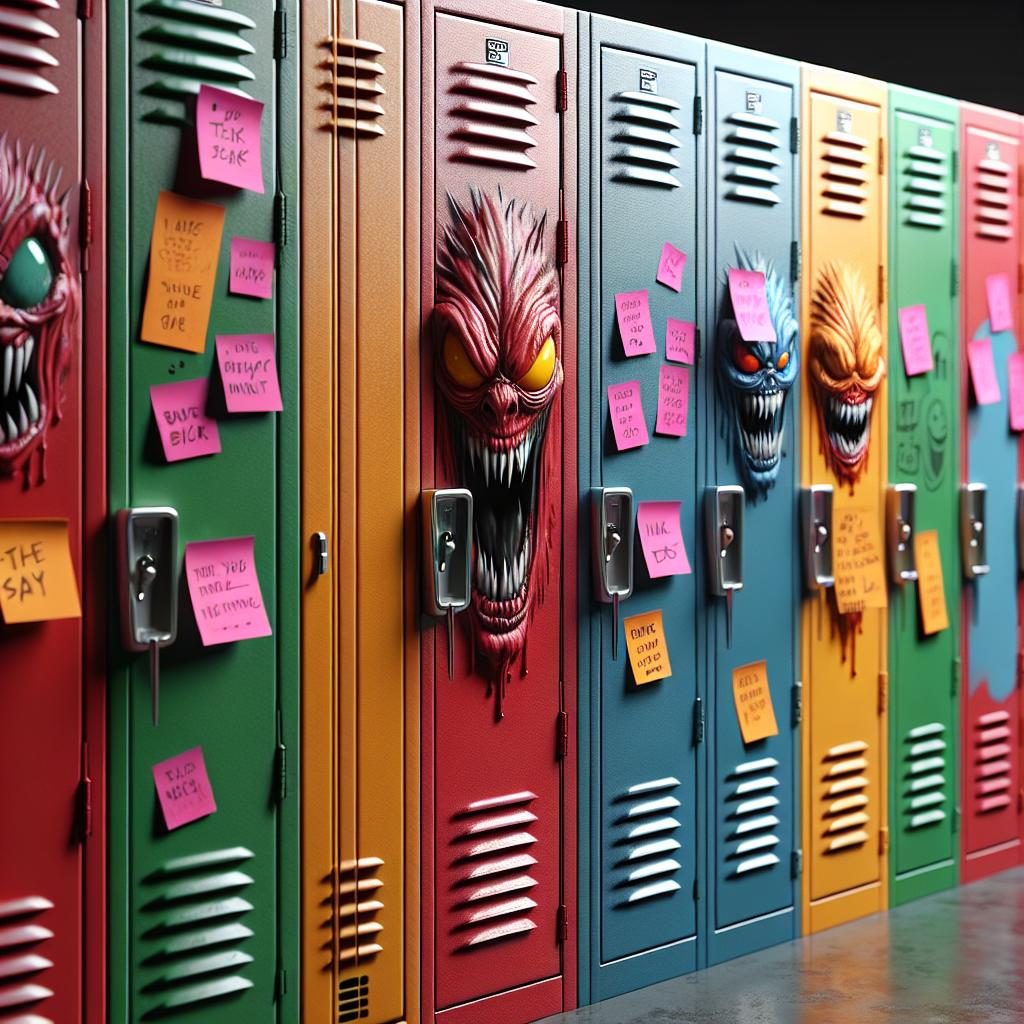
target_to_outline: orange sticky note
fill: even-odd
[[[642,685],[671,676],[671,669],[661,609],[624,618],[624,625],[627,647],[636,685]]]
[[[149,276],[140,337],[142,341],[197,353],[204,351],[209,318],[216,277],[225,211],[223,207],[181,196],[169,191],[161,191],[158,197],[151,238]]]
[[[70,551],[67,519],[24,519],[20,520],[0,520],[0,609],[7,624],[81,617],[81,611],[76,578]]]
[[[915,533],[914,538],[915,563],[918,575],[917,585],[922,627],[924,634],[930,635],[949,628],[948,612],[945,598],[938,532],[934,530]]]
[[[835,594],[839,612],[843,614],[861,611],[866,608],[885,608],[887,603],[886,588],[880,527],[876,514],[870,507],[841,507],[835,514],[834,535],[834,560]]]
[[[769,685],[766,661],[763,660],[734,668],[732,675],[733,698],[743,741],[747,744],[777,735],[778,731]]]

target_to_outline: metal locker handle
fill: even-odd
[[[591,490],[591,539],[595,598],[598,602],[613,605],[612,658],[618,658],[619,602],[629,598],[633,590],[634,520],[634,502],[632,490],[627,487],[596,487]]]
[[[987,485],[980,483],[967,483],[960,488],[960,530],[962,569],[965,578],[969,580],[986,574],[991,570],[987,560],[986,511]]]
[[[915,560],[913,543],[916,499],[916,484],[890,484],[886,497],[886,521],[887,543],[891,580],[896,586],[915,581],[918,577]]]
[[[831,485],[813,485],[802,489],[800,500],[802,538],[801,547],[803,560],[805,585],[808,590],[831,587],[834,583],[832,552],[832,519],[834,491]]]
[[[745,497],[744,487],[736,485],[724,485],[705,488],[705,546],[708,554],[709,570],[709,585],[712,595],[726,598],[726,645],[731,646],[733,594],[743,588],[742,546]]]

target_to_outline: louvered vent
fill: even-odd
[[[384,949],[379,941],[384,926],[375,918],[384,905],[379,896],[384,884],[378,873],[385,862],[380,857],[364,857],[354,861],[341,862],[339,874],[339,895],[340,899],[339,918],[339,955],[342,965],[349,966],[379,954]]]
[[[450,91],[454,104],[450,112],[454,125],[450,135],[456,144],[452,158],[456,161],[525,170],[537,166],[528,152],[537,145],[529,130],[539,122],[528,109],[537,102],[530,88],[539,82],[534,76],[505,67],[463,61],[452,68],[454,81]]]
[[[906,170],[903,207],[905,211],[905,224],[934,229],[942,228],[947,224],[948,204],[948,155],[932,146],[914,144],[905,152]]]
[[[987,813],[1003,809],[1011,803],[1010,791],[1011,779],[1011,732],[1009,724],[1009,713],[1003,709],[980,715],[975,723],[973,743],[974,749],[974,776],[975,794],[979,812]]]
[[[524,791],[474,802],[456,815],[459,830],[455,840],[456,865],[460,875],[456,884],[455,925],[459,948],[466,950],[533,930],[537,927],[530,915],[538,904],[528,894],[538,883],[528,872],[537,861],[530,851],[537,840],[528,830],[538,817],[528,808],[537,798],[533,792]]]
[[[149,16],[139,37],[147,45],[142,48],[140,93],[144,96],[142,118],[147,121],[183,127],[190,123],[191,102],[198,94],[201,85],[206,83],[244,95],[242,84],[254,80],[254,73],[240,61],[256,51],[242,36],[242,32],[257,27],[251,19],[225,7],[195,0],[146,0],[139,9]]]
[[[937,824],[946,819],[945,804],[946,800],[947,762],[945,728],[941,723],[931,723],[910,729],[904,738],[905,781],[904,800],[905,817],[909,828],[916,829]]]
[[[342,1024],[346,1022],[358,1020],[369,1016],[369,977],[365,975],[343,978],[339,983],[338,1022]]]
[[[57,30],[40,15],[41,9],[58,10],[60,5],[57,0],[0,0],[0,91],[26,95],[53,95],[60,91],[48,77],[59,65],[57,60],[45,47],[60,36]]]
[[[44,972],[55,966],[44,954],[46,941],[54,937],[54,933],[44,924],[46,911],[55,907],[51,901],[41,896],[29,896],[0,902],[0,1017],[7,1021],[7,1013],[13,1014],[13,1023],[23,1021],[27,1024],[51,1024],[49,1018],[35,1015],[35,1011],[45,1009],[40,1004],[55,994],[43,982],[46,977]]]
[[[675,815],[681,805],[676,795],[681,782],[673,776],[634,784],[615,801],[622,811],[616,820],[616,890],[623,895],[619,906],[628,907],[656,897],[667,896],[682,889],[678,877],[683,867],[677,857],[682,845],[677,837],[682,825]]]
[[[778,865],[779,858],[773,849],[781,842],[777,833],[780,821],[775,812],[780,802],[775,792],[780,784],[776,774],[778,760],[768,757],[741,763],[734,768],[727,780],[729,808],[728,817],[727,855],[730,873],[734,878]]]
[[[1011,165],[992,156],[988,156],[977,163],[974,185],[973,210],[976,235],[995,240],[1009,240],[1012,236]]]
[[[614,98],[616,105],[612,120],[617,127],[611,139],[620,145],[611,156],[616,168],[612,180],[672,188],[678,188],[682,183],[676,175],[681,165],[672,153],[682,145],[675,134],[682,127],[673,112],[679,110],[679,104],[667,96],[640,92],[629,91],[618,93]]]
[[[824,135],[824,182],[822,192],[825,203],[823,208],[825,213],[846,218],[862,219],[867,215],[868,184],[867,157],[868,140],[844,131],[833,131]]]
[[[178,1011],[185,1012],[208,1006],[214,1000],[249,989],[254,984],[239,972],[254,960],[240,945],[254,934],[241,920],[254,907],[240,894],[254,883],[252,877],[239,868],[254,856],[248,849],[236,847],[168,860],[145,881],[153,897],[144,907],[146,917],[143,968],[148,980],[144,990],[152,1000],[144,1019],[159,1017]]]
[[[333,127],[344,134],[359,136],[379,136],[384,134],[384,129],[378,120],[386,113],[379,101],[386,92],[380,81],[386,70],[379,59],[384,52],[384,48],[373,42],[351,38],[343,38],[327,45],[332,51],[332,60],[336,68],[333,85],[333,97],[325,102],[324,107],[330,110]]]
[[[822,818],[824,847],[826,854],[865,844],[869,837],[866,827],[869,822],[867,788],[868,744],[858,740],[833,746],[823,758],[824,805]]]
[[[727,167],[725,179],[728,183],[726,198],[766,205],[776,205],[780,200],[778,192],[781,181],[775,171],[780,165],[780,159],[774,153],[779,147],[778,134],[780,126],[777,121],[755,113],[735,112],[726,118],[724,155]]]

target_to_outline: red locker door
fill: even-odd
[[[101,1022],[105,1016],[103,815],[104,735],[103,624],[96,613],[105,603],[98,573],[104,529],[104,256],[102,251],[103,137],[103,11],[80,23],[76,2],[0,0],[0,487],[0,526],[12,531],[11,520],[64,519],[84,617],[0,625],[0,769],[9,783],[0,787],[0,1022]],[[18,553],[5,544],[0,556],[0,586],[16,578]]]
[[[424,1017],[487,1024],[535,1019],[573,1004],[575,955],[564,939],[575,880],[567,871],[574,851],[575,782],[560,739],[574,719],[575,409],[573,298],[576,290],[561,254],[566,152],[563,69],[573,14],[524,2],[468,2],[428,5],[424,19],[425,65],[434,69],[433,90],[425,89],[424,135],[425,195],[424,253],[423,486],[470,488],[475,504],[471,608],[456,620],[454,677],[447,678],[447,649],[442,630],[429,631],[424,650],[424,893]]]

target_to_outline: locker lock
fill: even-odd
[[[617,659],[619,603],[631,596],[633,588],[634,510],[633,492],[627,487],[595,487],[591,493],[591,533],[593,554],[592,563],[595,597],[598,602],[613,605],[612,657]]]
[[[917,580],[918,576],[916,569],[913,546],[913,539],[915,515],[916,484],[895,484],[889,486],[886,498],[886,519],[887,541],[891,581],[896,585],[900,585]]]
[[[802,489],[800,498],[802,541],[801,545],[803,561],[805,587],[810,591],[833,586],[834,581],[831,537],[834,493],[831,485],[814,485]]]
[[[712,595],[726,598],[726,644],[731,647],[732,600],[734,592],[741,590],[743,586],[742,569],[742,533],[745,503],[745,491],[740,485],[725,485],[706,488],[705,493],[705,545],[708,553],[709,567],[709,584]]]
[[[986,532],[985,527],[987,487],[984,483],[967,483],[960,488],[960,530],[962,569],[965,578],[969,580],[987,574],[990,570],[987,558]]]

